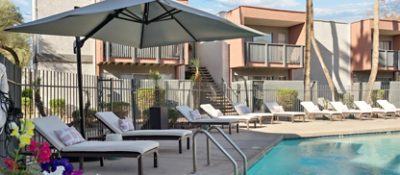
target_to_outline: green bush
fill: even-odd
[[[89,109],[85,116],[85,123],[87,127],[91,127],[95,126],[96,120],[96,119],[95,115],[97,111],[93,109]],[[76,110],[72,112],[73,121],[72,125],[78,129],[79,127],[80,115],[79,110]]]
[[[129,113],[130,109],[130,103],[124,102],[120,102],[121,101],[117,102],[113,102],[110,106],[110,104],[107,104],[107,110],[110,111],[114,112],[118,117],[123,118],[127,117]],[[110,108],[112,105],[112,111]]]
[[[295,90],[294,89],[282,88],[277,90],[277,101],[279,105],[283,106],[284,110],[293,110],[293,108],[296,102],[298,94],[299,93]]]
[[[30,115],[34,109],[33,106],[33,100],[31,98],[27,97],[23,97],[21,98],[22,112],[26,115]]]
[[[350,108],[353,108],[354,99],[354,95],[353,95],[349,93],[345,93],[343,96],[343,99],[342,99],[344,106],[345,104],[348,108],[352,109]]]
[[[138,110],[142,113],[146,111],[148,109],[153,106],[157,103],[160,104],[164,104],[165,98],[165,90],[161,89],[159,89],[160,95],[159,100],[156,100],[155,89],[153,88],[139,88],[137,92],[137,102]]]
[[[65,100],[61,98],[56,98],[58,99],[51,99],[49,102],[51,110],[54,114],[57,114],[61,116],[64,115],[65,107]]]
[[[33,99],[33,90],[31,88],[27,88],[23,90],[22,93],[22,97],[27,97],[25,98]]]
[[[180,116],[180,115],[175,108],[168,108],[168,119],[170,127],[173,128]]]
[[[373,90],[371,94],[371,98],[373,106],[376,107],[379,105],[375,102],[378,100],[380,100],[384,99],[385,95],[385,90],[379,89],[381,90]]]

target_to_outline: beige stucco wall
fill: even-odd
[[[70,59],[72,54],[74,56],[73,49],[74,37],[53,36],[45,35],[39,35],[37,43],[37,50],[39,54],[51,54],[62,58],[68,55]],[[37,9],[37,19],[45,17],[58,13],[70,10],[74,8],[74,6],[83,6],[91,4],[96,2],[96,0],[38,0],[36,5]],[[81,51],[83,56],[89,57],[92,61],[89,63],[84,63],[83,66],[84,73],[88,74],[95,75],[95,45],[94,40],[87,40]],[[39,67],[49,70],[71,72],[76,72],[76,68],[72,68],[72,63],[68,63],[62,61],[58,62],[48,62],[44,63],[40,62]]]
[[[350,57],[351,53],[350,48],[350,25],[346,23],[342,23],[331,21],[320,21],[316,20],[314,23],[315,37],[325,63],[330,72],[332,78],[336,87],[339,91],[343,91],[350,88],[351,84],[351,63]],[[312,56],[311,75],[312,80],[318,81],[322,85],[328,84],[324,75],[319,61],[313,48]],[[303,70],[294,70],[294,78],[301,80],[303,79]]]
[[[200,59],[201,61],[201,66],[205,66],[208,70],[217,84],[220,85],[222,80],[220,79],[224,79],[224,81],[229,81],[229,73],[230,71],[228,61],[228,46],[226,42],[222,41],[215,41],[211,42],[206,42],[196,43],[196,57]]]

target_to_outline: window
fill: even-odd
[[[272,43],[272,33],[267,33],[263,36],[253,37],[253,42],[268,43]]]
[[[379,49],[384,50],[392,50],[392,45],[391,41],[380,41],[379,44]]]

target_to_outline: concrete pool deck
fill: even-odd
[[[355,120],[333,121],[320,120],[307,122],[280,122],[276,124],[268,124],[258,128],[248,130],[242,129],[239,134],[233,133],[231,137],[248,157],[250,166],[276,144],[280,142],[282,138],[290,138],[313,137],[334,135],[357,134],[383,132],[396,131],[400,131],[400,119],[375,119],[373,120]],[[182,155],[177,153],[177,143],[172,141],[160,141],[159,162],[159,168],[152,168],[152,156],[146,156],[143,161],[145,175],[156,175],[160,174],[169,175],[187,175],[192,174],[192,150],[184,150]],[[212,146],[211,155],[211,166],[206,166],[206,158],[205,135],[200,135],[197,140],[198,162],[198,168],[197,175],[226,175],[232,173],[232,164],[222,154],[216,147]],[[98,162],[85,162],[85,174],[92,175],[128,175],[137,174],[137,160],[133,158],[123,158],[116,160],[105,160],[105,167],[100,167]],[[242,168],[242,162],[240,156],[216,133],[212,133],[217,139],[238,162],[239,167]]]

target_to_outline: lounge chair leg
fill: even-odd
[[[142,159],[142,156],[139,156],[138,159],[138,175],[143,175]]]
[[[178,144],[179,150],[179,154],[182,154],[182,141],[183,140],[179,139]]]
[[[79,169],[83,169],[83,165],[84,159],[83,157],[79,157]]]
[[[189,151],[190,147],[190,137],[187,137],[187,148]]]
[[[254,124],[254,128],[257,128],[257,122],[255,120]]]
[[[247,130],[249,130],[249,121],[247,121]]]
[[[238,134],[239,132],[239,123],[236,124],[236,130]]]
[[[103,167],[104,167],[104,157],[101,157],[100,160],[100,166]]]
[[[232,134],[231,130],[232,128],[231,124],[229,124],[229,134]]]
[[[153,160],[154,162],[153,161],[154,168],[157,168],[158,166],[158,152],[154,152],[153,155]]]

